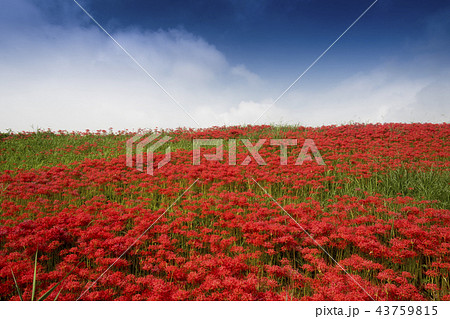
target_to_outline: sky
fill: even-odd
[[[256,124],[296,124],[306,126],[336,125],[353,123],[416,122],[449,123],[450,111],[450,1],[432,0],[373,0],[199,0],[195,1],[177,0],[108,0],[45,0],[0,0],[0,131],[32,131],[39,129],[78,131],[104,129],[174,128]],[[371,8],[341,37],[342,33],[372,4]],[[96,19],[102,30],[86,13]],[[302,78],[290,87],[302,73]]]

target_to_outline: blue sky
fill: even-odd
[[[450,6],[449,1],[379,0],[274,106],[269,105],[374,1],[356,0],[299,0],[295,1],[255,0],[166,1],[78,0],[79,4],[99,22],[169,93],[191,116],[182,110],[71,0],[0,0],[0,91],[0,130],[65,129],[69,130],[142,128],[252,124],[267,107],[271,107],[257,123],[288,123],[314,126],[355,122],[449,122],[450,96]]]

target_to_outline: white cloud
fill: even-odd
[[[408,104],[399,105],[390,109],[387,115],[390,118],[394,121],[405,121],[410,122],[419,120],[422,122],[449,122],[450,117],[449,113],[450,107],[450,81],[442,82],[433,81],[419,90],[416,94],[414,99],[415,100]]]
[[[67,28],[45,25],[21,34],[21,38],[3,33],[0,40],[9,48],[1,53],[0,70],[0,107],[2,114],[0,121],[0,129],[29,130],[32,126],[44,128],[78,130],[114,127],[115,129],[147,127],[169,127],[186,126],[195,127],[196,125],[117,45],[96,27],[73,27]],[[218,112],[224,111],[231,105],[237,105],[258,78],[243,66],[232,66],[215,47],[189,33],[178,30],[147,32],[128,30],[113,35],[163,87],[191,113],[201,113],[205,107]],[[203,127],[211,124],[211,118],[197,119]]]
[[[283,97],[277,105],[280,119],[284,122],[297,123],[314,126],[332,124],[339,124],[353,122],[441,122],[449,121],[450,117],[449,111],[449,82],[435,82],[430,78],[424,78],[412,79],[401,76],[394,71],[382,67],[369,73],[356,75],[333,86],[316,87],[313,91],[303,92],[300,88],[294,89]],[[260,122],[269,122],[278,116],[272,112],[264,116]]]
[[[261,80],[258,75],[248,70],[244,65],[241,64],[236,66],[232,67],[231,72],[233,74],[237,76],[237,77],[241,77],[247,80],[249,84],[256,85],[261,84]]]

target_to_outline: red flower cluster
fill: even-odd
[[[447,201],[427,191],[427,178],[432,183],[449,172],[450,124],[386,124],[382,125],[355,125],[275,130],[269,126],[218,128],[197,131],[185,129],[170,131],[173,143],[196,138],[267,138],[313,139],[325,161],[326,167],[307,160],[303,165],[293,165],[301,149],[290,148],[287,165],[280,165],[279,148],[266,142],[259,152],[268,165],[260,166],[253,160],[246,166],[229,166],[227,157],[221,162],[202,161],[198,166],[192,165],[192,149],[178,148],[172,155],[172,161],[150,176],[125,166],[125,143],[118,144],[124,155],[115,158],[89,159],[67,165],[57,165],[29,170],[22,169],[3,171],[0,176],[0,257],[0,300],[18,300],[11,272],[13,270],[25,299],[30,299],[34,265],[34,253],[38,250],[38,291],[46,291],[77,266],[61,285],[59,300],[75,300],[83,293],[82,300],[369,300],[450,300],[450,212]],[[65,147],[66,152],[80,152],[99,147],[94,143],[87,143],[75,148]],[[237,162],[242,162],[248,155],[247,148],[238,145]],[[285,212],[257,185],[262,186],[283,208]],[[197,183],[177,201],[175,200],[197,179]],[[161,154],[155,156],[155,163],[162,158]],[[58,288],[48,299],[57,296]]]

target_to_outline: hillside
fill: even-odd
[[[450,300],[450,124],[356,124],[314,128],[295,126],[216,127],[200,130],[183,129],[160,131],[160,137],[170,137],[170,141],[158,149],[154,159],[153,175],[136,169],[136,150],[133,151],[133,167],[126,166],[126,141],[135,135],[130,132],[57,132],[45,131],[1,134],[0,147],[0,300],[19,300],[17,285],[24,299],[31,299],[35,276],[38,297],[62,280],[61,284],[49,294],[48,299],[69,300],[412,300]],[[218,151],[212,146],[201,148],[200,165],[193,164],[193,139],[221,139],[223,143],[223,160],[210,162],[203,156]],[[297,144],[288,146],[284,165],[280,159],[281,147],[272,140],[293,139]],[[253,145],[265,138],[257,151],[266,165],[257,163],[245,143],[246,138]],[[312,140],[318,151],[308,153],[311,159],[300,156],[305,140]],[[164,158],[165,146],[171,146],[170,161],[160,168],[157,164]],[[234,160],[232,153],[234,142],[237,150]],[[326,165],[318,164],[319,155]]]

